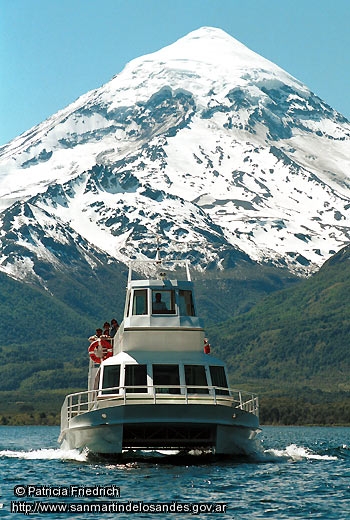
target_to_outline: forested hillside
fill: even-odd
[[[208,275],[206,280],[197,280],[196,285],[200,311],[211,324],[214,316],[232,314],[233,318],[218,325],[207,327],[213,354],[228,360],[232,386],[248,389],[260,394],[262,418],[265,422],[303,423],[308,422],[350,422],[350,370],[347,344],[350,331],[350,273],[349,246],[334,256],[312,278],[296,282],[287,277],[283,280],[276,278],[273,270],[251,273],[248,279],[243,277],[250,271],[220,278]],[[113,316],[121,320],[127,269],[112,268],[97,272],[88,287],[78,279],[52,281],[52,287],[58,297],[0,274],[0,302],[1,324],[0,357],[1,367],[0,390],[0,421],[7,422],[14,412],[19,421],[48,422],[57,420],[61,402],[67,392],[85,389],[86,385],[88,362],[86,337],[99,325]],[[277,290],[287,284],[290,288]]]
[[[0,355],[1,369],[0,390],[24,390],[54,389],[70,387],[84,388],[86,384],[86,372],[88,360],[86,349],[88,345],[86,338],[94,332],[96,327],[113,317],[121,322],[124,304],[127,270],[125,266],[116,265],[96,271],[90,280],[83,279],[79,280],[78,276],[67,278],[60,274],[50,281],[50,292],[19,282],[0,273],[0,333]],[[264,296],[293,281],[293,277],[278,278],[273,271],[265,268],[260,272],[250,273],[250,280],[229,277],[215,278],[213,273],[205,280],[200,280],[196,283],[200,313],[207,322],[216,322],[219,316],[229,317],[231,313],[237,314],[251,307]]]
[[[339,414],[344,420],[343,406],[347,404],[347,422],[350,422],[350,361],[348,347],[350,332],[350,247],[347,246],[325,263],[317,274],[291,288],[276,292],[261,301],[248,312],[209,330],[213,351],[224,357],[228,362],[233,386],[244,386],[252,390],[257,389],[262,397],[262,401],[278,402],[286,407],[286,400],[304,402],[306,406],[339,403],[332,408],[338,408]],[[295,411],[288,410],[292,416],[298,416],[297,407]]]
[[[50,283],[55,294],[27,284],[19,282],[0,273],[0,367],[0,414],[4,411],[19,411],[23,408],[43,409],[44,400],[48,401],[59,392],[61,402],[66,388],[81,389],[85,387],[88,362],[87,351],[87,337],[106,320],[121,314],[125,293],[126,269],[111,267],[98,269],[90,279],[89,287],[77,276],[66,279],[63,275]],[[37,399],[37,392],[44,392],[41,396]]]

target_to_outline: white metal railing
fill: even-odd
[[[114,387],[75,393],[66,396],[61,412],[61,423],[62,429],[68,427],[70,419],[74,417],[95,409],[113,406],[139,404],[196,404],[223,405],[235,407],[258,416],[259,412],[258,396],[230,388],[213,386],[179,385],[140,385],[138,386],[126,386]]]

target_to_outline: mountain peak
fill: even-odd
[[[249,49],[243,44],[221,29],[212,27],[202,27],[182,37],[173,43],[152,54],[154,57],[165,56],[169,59],[178,59],[209,62],[213,60],[215,64],[224,63],[233,56],[249,57],[252,59],[261,59],[258,55]],[[217,53],[221,50],[221,54]]]
[[[131,61],[129,65],[143,61],[158,61],[166,59],[167,62],[176,63],[176,61],[201,62],[208,64],[212,63],[217,67],[223,66],[227,67],[243,65],[248,66],[251,64],[264,62],[275,68],[275,65],[263,58],[221,29],[210,27],[203,27],[189,33],[171,44],[153,53],[141,57]]]
[[[239,262],[259,262],[284,268],[300,274],[311,273],[349,240],[350,204],[349,159],[350,123],[289,74],[249,49],[220,29],[203,27],[156,52],[133,60],[113,79],[98,89],[89,92],[67,107],[5,146],[0,152],[0,191],[1,219],[0,270],[31,270],[35,255],[53,259],[51,251],[57,251],[59,265],[70,242],[69,256],[82,255],[79,243],[88,243],[122,262],[147,254],[157,227],[171,254],[190,255],[199,269],[235,267]],[[28,204],[31,211],[23,212]]]
[[[275,64],[259,55],[221,29],[210,27],[202,27],[190,33],[156,52],[132,60],[118,76],[119,80],[125,75],[132,76],[136,81],[139,76],[143,77],[143,70],[148,76],[152,67],[152,78],[166,77],[167,73],[176,74],[178,80],[189,81],[195,87],[192,92],[197,93],[201,92],[206,94],[210,91],[216,91],[224,85],[231,85],[234,81],[239,85],[243,83],[251,83],[264,80],[263,78],[276,79],[305,90],[305,86]]]
[[[223,66],[242,65],[249,66],[249,64],[266,62],[273,66],[274,65],[263,58],[221,29],[210,27],[203,27],[191,32],[169,46],[163,48],[160,52],[164,53],[170,57],[187,59],[195,61],[213,62],[217,66]]]

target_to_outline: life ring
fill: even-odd
[[[204,352],[205,354],[209,354],[210,352],[210,346],[209,342],[207,338],[205,338],[204,341]]]
[[[91,343],[88,349],[89,355],[93,362],[100,364],[104,360],[112,356],[112,347],[110,342],[106,340],[102,339],[98,339]]]

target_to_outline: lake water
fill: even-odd
[[[180,460],[175,458],[172,462],[154,458],[150,461],[132,461],[121,464],[109,461],[88,460],[85,456],[74,451],[65,451],[58,448],[57,439],[59,431],[58,427],[18,427],[2,426],[0,430],[0,518],[18,519],[26,517],[47,519],[68,518],[142,518],[171,519],[190,518],[261,519],[303,519],[348,520],[350,516],[350,427],[263,427],[256,455],[249,459],[228,459],[211,462],[197,454]],[[56,508],[56,512],[46,511],[46,507]]]

